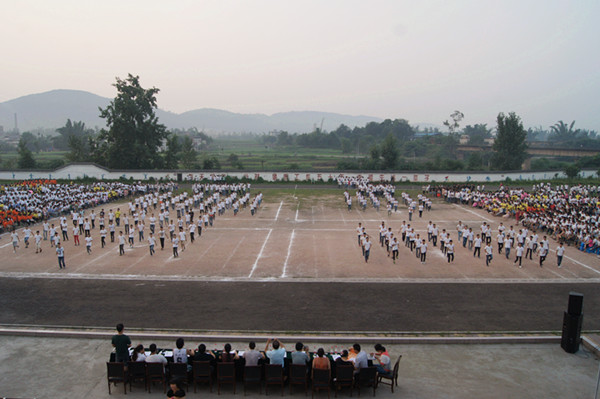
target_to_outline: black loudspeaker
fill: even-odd
[[[183,178],[182,180],[182,175],[181,173],[177,173],[177,180],[178,182],[182,182]]]
[[[583,314],[577,315],[572,315],[564,311],[563,324],[562,334],[561,341],[561,347],[568,353],[575,353],[579,350],[579,346],[581,341],[580,335],[582,326]]]
[[[582,313],[583,299],[583,294],[575,292],[570,292],[569,295],[568,309],[568,313],[571,315],[581,315]]]

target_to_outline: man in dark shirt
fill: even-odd
[[[112,344],[116,351],[115,362],[127,362],[129,359],[129,348],[131,345],[131,341],[129,337],[123,333],[124,325],[120,323],[116,325],[117,334],[112,337]]]
[[[211,370],[213,369],[216,364],[216,358],[215,354],[211,351],[206,352],[206,347],[204,344],[200,344],[194,354],[192,360],[195,361],[209,361],[211,365]]]

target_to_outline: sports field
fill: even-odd
[[[555,253],[556,243],[551,239],[551,251],[542,269],[534,255],[533,260],[523,260],[523,268],[514,265],[514,249],[509,260],[498,253],[494,242],[494,258],[490,266],[486,268],[484,256],[475,259],[471,252],[457,243],[454,263],[450,263],[437,247],[429,246],[426,264],[422,264],[408,248],[400,244],[398,261],[394,264],[384,248],[378,245],[378,227],[383,220],[399,238],[399,228],[403,220],[409,221],[405,206],[390,215],[384,210],[378,212],[369,206],[365,211],[354,208],[349,212],[343,200],[342,189],[266,189],[262,206],[255,216],[251,216],[249,209],[242,209],[236,217],[231,210],[217,217],[213,226],[204,228],[193,244],[188,239],[185,250],[179,249],[179,257],[174,258],[168,236],[163,251],[158,244],[155,256],[150,256],[147,241],[139,241],[136,233],[134,248],[127,246],[125,256],[119,256],[117,239],[111,243],[108,236],[106,248],[101,248],[98,227],[92,231],[93,243],[91,255],[86,252],[85,243],[75,247],[72,240],[63,242],[67,269],[59,270],[55,251],[46,240],[42,242],[43,252],[36,254],[33,242],[27,249],[22,241],[15,254],[7,234],[0,240],[1,272],[3,276],[45,275],[49,277],[148,278],[194,280],[361,281],[495,281],[499,282],[522,281],[594,281],[600,278],[600,262],[595,255],[585,254],[571,247],[567,249],[562,268],[557,267]],[[426,237],[426,224],[431,220],[457,240],[456,224],[460,220],[478,233],[482,221],[489,222],[495,233],[500,222],[509,228],[511,221],[493,216],[484,211],[435,200],[431,212],[424,212],[421,219],[416,212],[411,223],[422,237]],[[374,241],[369,262],[365,263],[356,236],[356,227],[360,221]],[[126,208],[123,203],[115,203],[103,209]],[[41,229],[39,225],[31,230]],[[146,239],[149,232],[146,226]]]

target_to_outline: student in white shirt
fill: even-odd
[[[87,253],[90,254],[91,254],[91,252],[92,240],[93,240],[91,236],[87,236],[86,238],[85,236],[86,247]]]
[[[478,256],[476,257],[480,258],[481,247],[482,241],[479,234],[478,233],[474,241],[474,248],[473,257]]]
[[[31,231],[29,227],[25,227],[24,231],[23,229],[24,236],[24,240],[26,247],[24,248],[28,248],[29,244],[29,239],[31,236]]]
[[[519,264],[519,268],[523,267],[522,266],[522,258],[524,250],[522,243],[519,242],[517,245],[516,252],[516,258],[514,262],[516,264],[518,260]]]
[[[485,247],[486,262],[486,266],[490,267],[489,266],[490,262],[491,263],[493,256],[493,249],[491,245],[491,243],[487,243]]]
[[[39,232],[39,230],[35,233],[34,240],[36,248],[36,253],[41,252],[42,252],[41,244],[42,238],[42,237]]]
[[[449,240],[447,244],[445,246],[448,263],[450,263],[454,261],[454,245],[452,240]]]
[[[56,247],[56,251],[58,259],[59,268],[61,269],[66,268],[65,262],[64,259],[64,249],[65,248],[61,247],[60,242],[57,242]]]
[[[101,247],[104,248],[106,244],[106,238],[107,232],[105,228],[104,227],[101,231],[100,229],[101,241]]]
[[[124,252],[125,238],[123,235],[123,231],[120,231],[118,239],[119,241],[119,254],[120,256],[124,255]]]
[[[565,250],[563,243],[560,243],[556,250],[558,268],[561,268],[561,265]]]
[[[393,236],[391,243],[391,248],[393,263],[395,264],[398,257],[398,242],[396,238],[394,237]]]
[[[368,259],[370,254],[371,243],[369,239],[369,236],[365,234],[365,241],[363,246],[364,250],[364,254],[365,262],[368,263]]]
[[[17,232],[15,231],[14,230],[11,234],[11,238],[13,246],[13,252],[16,253],[16,248],[20,247],[19,246],[20,239]]]
[[[501,232],[499,232],[497,236],[498,252],[498,254],[501,254],[504,244],[504,234]]]
[[[148,241],[150,254],[152,257],[155,252],[154,248],[155,244],[155,238],[154,238],[152,233],[150,233],[149,236]]]
[[[505,248],[505,253],[506,259],[509,259],[510,254],[512,246],[513,241],[510,238],[505,241],[505,245],[504,250]]]
[[[421,243],[420,252],[421,263],[424,264],[426,260],[427,248],[428,244],[424,241],[426,240],[424,238]]]
[[[543,267],[543,262],[545,261],[548,251],[548,249],[543,245],[541,245],[539,249],[539,263],[540,267]]]
[[[178,252],[179,238],[176,236],[174,236],[172,240],[173,257],[177,258],[178,256]]]

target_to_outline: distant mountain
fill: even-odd
[[[216,109],[203,108],[178,114],[157,109],[158,120],[169,128],[189,128],[194,127],[209,134],[228,133],[266,133],[273,130],[283,130],[293,133],[313,132],[314,127],[320,127],[323,123],[323,129],[329,131],[336,129],[341,123],[350,127],[363,126],[372,121],[381,122],[380,118],[365,116],[354,116],[332,113],[312,111],[300,111],[277,113],[270,116],[265,114],[242,114]],[[64,126],[67,120],[82,121],[90,128],[105,126],[105,121],[99,117],[98,107],[105,108],[112,100],[85,91],[71,90],[55,90],[47,92],[29,95],[0,103],[0,124],[6,132],[14,127],[14,115],[17,114],[18,126],[21,132],[39,129],[52,129]]]

